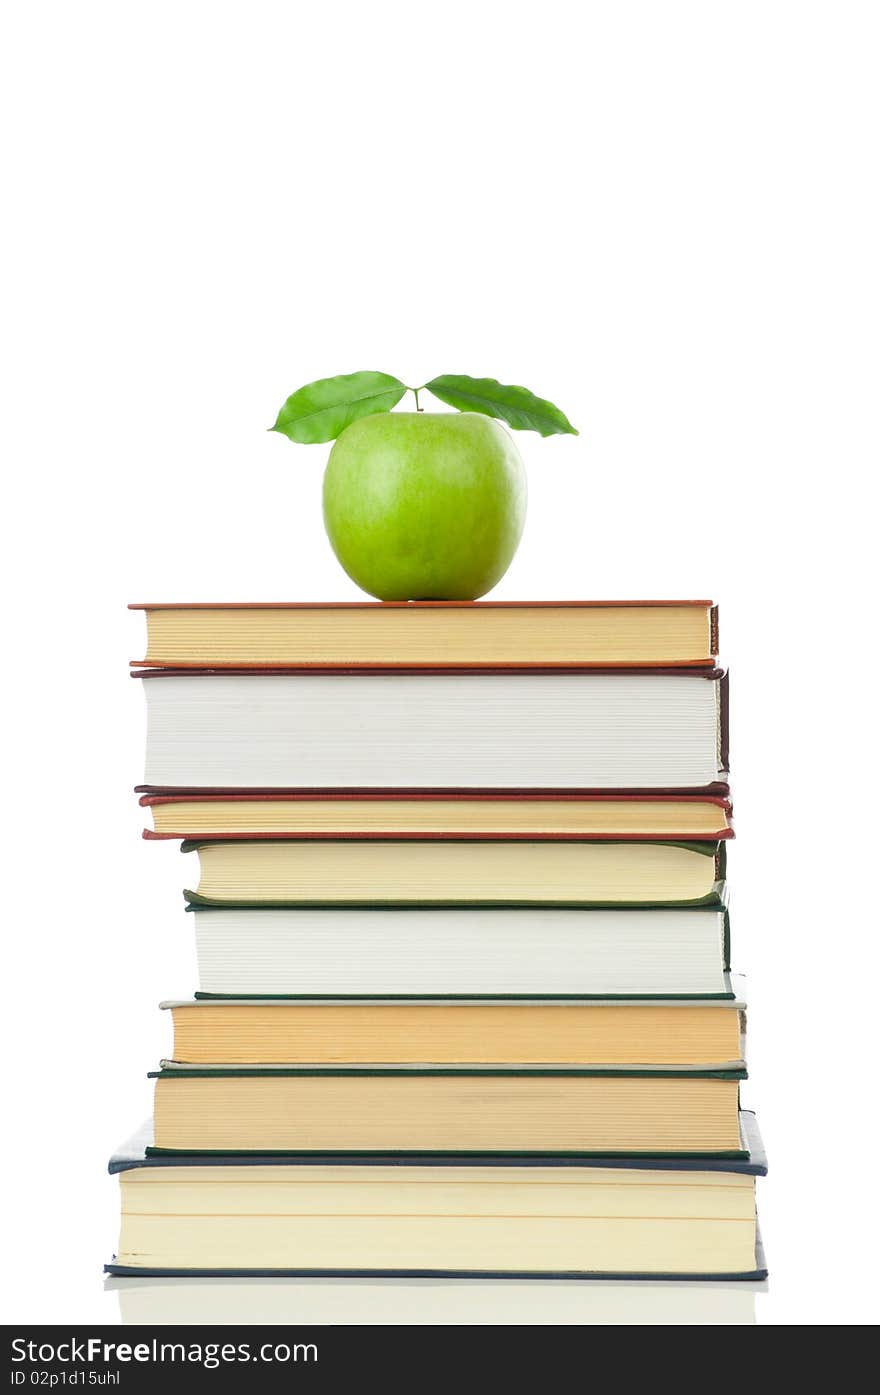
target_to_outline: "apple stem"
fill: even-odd
[[[412,390],[414,394],[417,412],[423,411],[419,404],[419,393],[420,389],[414,387]]]

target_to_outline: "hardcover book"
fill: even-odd
[[[415,841],[278,840],[183,842],[183,852],[198,851],[201,876],[197,890],[184,893],[192,904],[285,905],[307,904],[512,905],[720,905],[726,866],[726,843],[541,841],[472,842],[434,838]]]
[[[199,976],[199,996],[244,997],[286,996],[547,997],[730,997],[728,915],[724,904],[665,909],[510,907],[245,907],[192,905]]]
[[[714,1070],[685,1067],[319,1066],[184,1066],[166,1061],[155,1077],[154,1149],[174,1153],[218,1153],[471,1154],[666,1155],[745,1156],[739,1126],[738,1087],[746,1072],[742,1066]]]
[[[143,831],[147,839],[275,838],[334,837],[343,839],[447,837],[462,839],[634,839],[682,841],[716,841],[733,837],[730,801],[721,797],[653,796],[486,794],[474,792],[454,794],[283,794],[223,794],[192,796],[142,796],[139,802],[152,815],[153,829]]]
[[[444,664],[468,665],[710,665],[719,652],[717,611],[710,601],[575,602],[417,602],[294,604],[205,604],[133,605],[146,613],[148,640],[146,665],[173,667],[269,666],[433,665],[440,654]]]
[[[722,670],[450,671],[181,671],[151,669],[140,674],[147,699],[148,727],[145,793],[430,790],[727,793],[727,682]]]
[[[386,1325],[392,1312],[395,1326],[412,1325],[732,1326],[756,1323],[756,1296],[766,1290],[764,1258],[758,1234],[753,1272],[747,1275],[712,1275],[712,1281],[654,1276],[637,1278],[542,1274],[510,1283],[504,1278],[467,1275],[450,1284],[445,1277],[419,1275],[419,1281],[390,1274],[318,1275],[246,1271],[235,1277],[215,1271],[163,1271],[154,1267],[109,1265],[104,1291],[116,1295],[123,1325],[286,1325],[320,1324]]]
[[[745,1001],[738,999],[640,1001],[620,1000],[475,1000],[289,999],[168,1002],[160,1005],[170,1011],[174,1023],[174,1064],[408,1064],[553,1065],[562,1064],[678,1066],[724,1068],[741,1068]]]

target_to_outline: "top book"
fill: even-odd
[[[129,607],[146,611],[148,638],[147,657],[133,663],[157,668],[294,667],[554,668],[711,666],[718,653],[718,609],[708,600],[685,601],[421,602],[137,604]]]

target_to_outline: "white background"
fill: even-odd
[[[5,1199],[3,1282],[6,1320],[115,1321],[116,1298],[101,1291],[101,1265],[116,1245],[116,1185],[103,1173],[107,1154],[150,1110],[147,1072],[170,1045],[156,1002],[194,989],[192,936],[180,893],[193,874],[173,845],[147,846],[131,788],[141,777],[144,711],[126,663],[143,652],[142,617],[124,608],[136,600],[355,598],[322,533],[319,485],[327,447],[297,447],[266,431],[286,394],[314,377],[372,367],[417,383],[442,371],[497,376],[555,399],[581,429],[579,438],[518,437],[532,492],[524,544],[495,598],[714,596],[721,604],[723,653],[732,670],[733,774],[739,840],[731,853],[735,961],[751,982],[749,1106],[757,1107],[772,1165],[760,1199],[772,1284],[757,1306],[761,1324],[868,1323],[876,1271],[877,1043],[875,568],[878,358],[877,7],[869,3],[524,3],[364,4],[35,2],[8,9],[2,39],[3,198],[4,678],[3,815]]]

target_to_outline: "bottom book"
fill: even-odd
[[[679,1281],[528,1280],[352,1278],[214,1277],[139,1277],[107,1277],[104,1291],[116,1294],[122,1324],[139,1326],[302,1325],[413,1326],[755,1325],[756,1295],[767,1291],[767,1282],[719,1281],[702,1283]]]
[[[111,1158],[110,1171],[120,1175],[123,1213],[118,1255],[106,1270],[116,1276],[353,1276],[624,1279],[763,1280],[767,1274],[757,1229],[754,1179],[767,1171],[754,1114],[740,1116],[745,1157],[733,1159],[482,1156],[478,1158],[345,1156],[151,1155],[149,1127]]]

